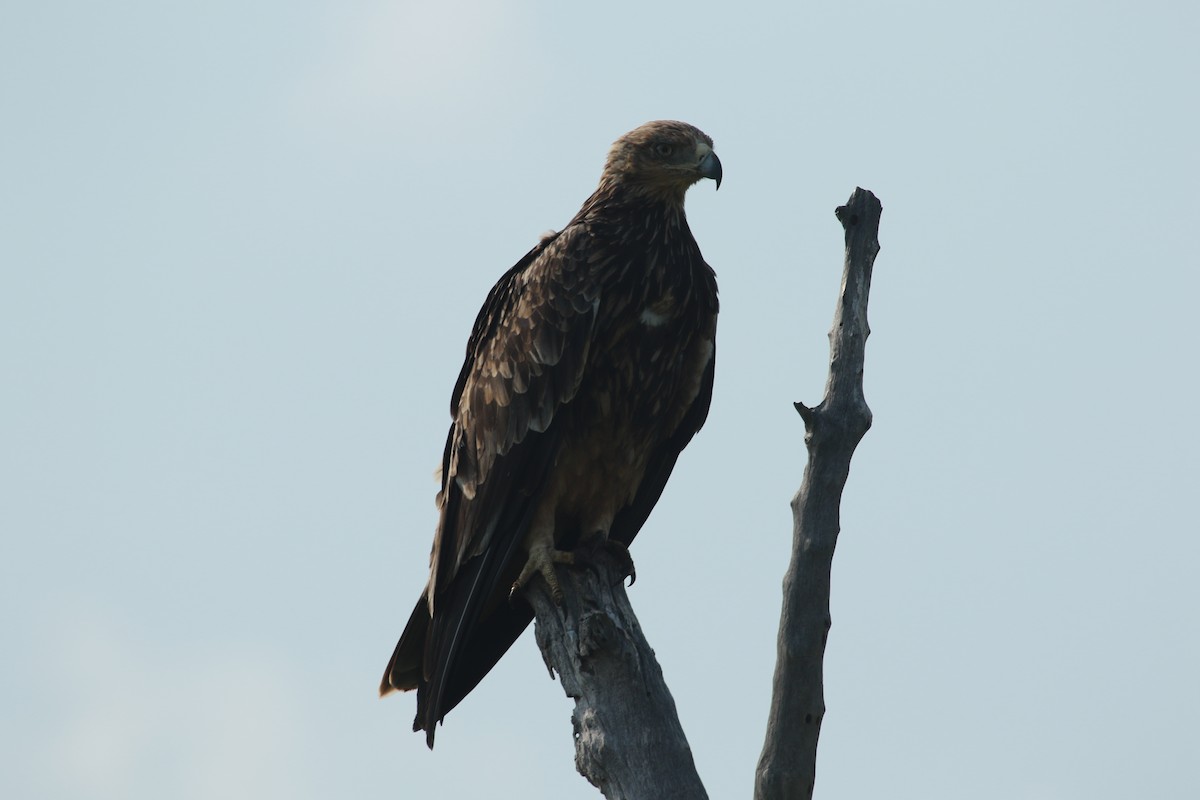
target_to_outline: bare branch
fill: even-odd
[[[623,567],[602,551],[588,567],[559,570],[565,600],[556,607],[544,582],[536,579],[525,592],[536,613],[536,639],[552,675],[557,672],[565,693],[576,701],[573,716],[577,770],[611,800],[703,800],[708,797],[695,769],[693,758],[660,668],[631,607],[622,580]]]
[[[829,605],[831,564],[840,527],[840,503],[854,449],[871,425],[871,414],[864,397],[862,384],[868,327],[867,308],[873,262],[879,250],[878,233],[881,205],[872,193],[859,188],[835,213],[845,230],[845,261],[841,292],[830,335],[830,368],[824,399],[814,408],[794,404],[805,424],[808,459],[801,487],[793,499],[793,550],[785,581],[772,700],[764,748],[756,771],[755,800],[796,800],[813,797],[817,743],[825,709],[823,693],[823,657],[830,624]]]

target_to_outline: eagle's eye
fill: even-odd
[[[659,156],[664,157],[668,157],[672,155],[675,149],[675,146],[669,143],[661,142],[654,145],[654,152]]]

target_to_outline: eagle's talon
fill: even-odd
[[[611,539],[607,539],[604,546],[607,551],[615,558],[622,570],[621,579],[629,578],[629,586],[632,586],[636,580],[636,570],[634,562],[627,546],[622,542]]]
[[[526,562],[520,574],[510,590],[510,601],[527,586],[529,579],[539,574],[545,581],[550,590],[551,596],[556,606],[562,606],[564,595],[554,569],[555,563],[570,564],[576,563],[574,554],[557,550],[552,547],[536,547],[530,551]]]

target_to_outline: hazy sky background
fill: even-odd
[[[547,675],[528,633],[440,730],[435,753],[410,731],[414,698],[376,699],[377,680],[426,577],[435,485],[451,390],[472,320],[490,285],[548,229],[562,226],[594,187],[610,141],[648,119],[683,118],[711,134],[726,171],[719,194],[708,181],[689,193],[690,224],[722,287],[713,411],[634,548],[639,578],[630,595],[664,669],[711,797],[748,797],[764,731],[793,496],[803,471],[802,427],[791,402],[820,400],[843,251],[833,210],[861,185],[884,204],[865,383],[875,422],[852,463],[836,565],[817,796],[1000,800],[1200,797],[1200,544],[1195,499],[1200,471],[1197,360],[1200,7],[1193,3],[722,3],[377,2],[8,2],[0,12],[0,641],[0,795],[9,798],[599,797],[574,771],[569,702]]]

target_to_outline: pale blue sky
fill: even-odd
[[[649,118],[683,118],[710,133],[726,169],[720,193],[700,184],[688,198],[692,228],[722,287],[717,382],[712,412],[634,548],[640,579],[630,593],[670,685],[711,796],[748,797],[766,717],[790,511],[803,464],[801,424],[790,403],[820,400],[841,261],[841,230],[831,211],[861,184],[884,202],[865,382],[876,422],[853,461],[836,561],[818,797],[1012,800],[1200,797],[1200,547],[1194,497],[1200,467],[1196,353],[1199,7],[1192,3],[395,3],[7,3],[0,12],[0,460],[1,752],[0,795],[13,798],[597,797],[573,769],[569,702],[548,678],[529,635],[446,721],[432,755],[410,730],[413,698],[375,699],[376,682],[425,577],[447,404],[471,322],[489,286],[547,229],[563,225],[593,188],[609,142]]]

